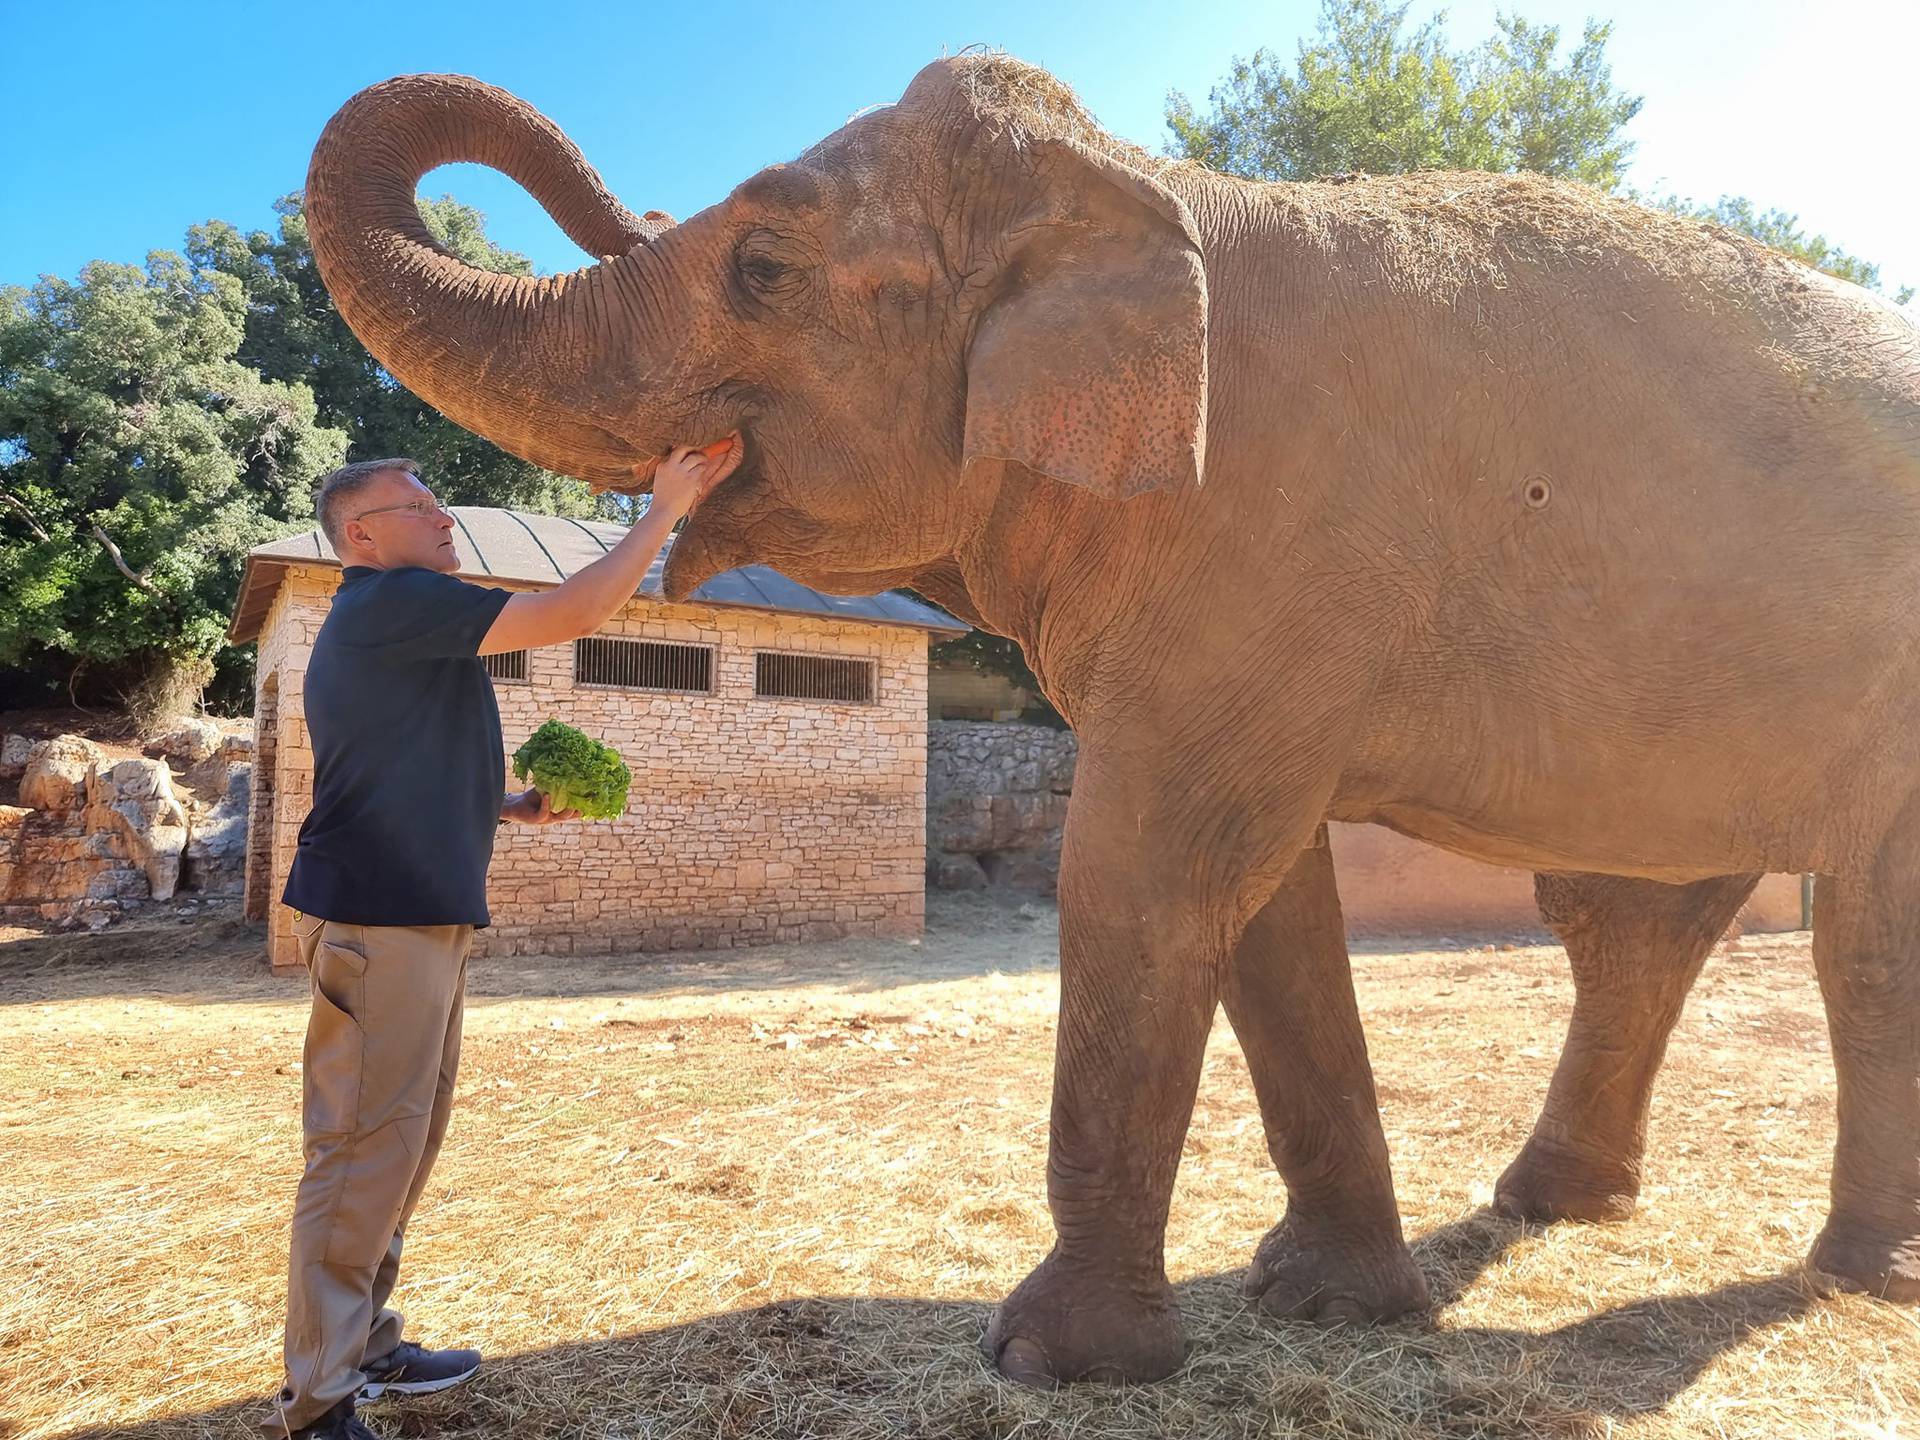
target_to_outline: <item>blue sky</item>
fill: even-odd
[[[570,133],[631,209],[663,208],[684,219],[768,162],[789,157],[866,106],[896,98],[921,63],[974,43],[1002,47],[1065,78],[1110,129],[1157,149],[1165,142],[1162,103],[1170,86],[1201,100],[1234,56],[1264,45],[1287,54],[1312,26],[1318,0],[1109,0],[1105,3],[851,4],[444,4],[419,1],[248,6],[217,13],[111,1],[61,9],[37,0],[0,0],[0,27],[12,59],[0,98],[0,283],[27,283],[44,271],[68,276],[93,257],[137,262],[150,247],[177,248],[189,223],[220,216],[248,228],[271,224],[270,201],[301,184],[312,143],[332,111],[358,87],[400,72],[443,69],[475,74],[531,100]],[[1729,191],[1800,214],[1804,223],[1881,267],[1884,284],[1920,283],[1920,191],[1914,178],[1914,60],[1920,56],[1920,6],[1909,0],[1514,0],[1522,14],[1576,32],[1589,12],[1612,19],[1615,82],[1647,99],[1630,132],[1640,145],[1629,179],[1708,199]],[[494,237],[554,271],[585,259],[512,183],[473,167],[449,167],[424,182],[486,209]],[[1463,0],[1448,11],[1455,40],[1475,42],[1491,31],[1493,0]]]

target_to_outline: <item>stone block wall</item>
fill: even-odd
[[[1050,895],[1056,889],[1061,840],[1078,751],[1072,732],[1021,723],[938,721],[929,726],[927,761],[928,772],[927,849],[929,881],[938,888],[971,889],[998,886]]]
[[[245,891],[246,917],[268,923],[268,956],[280,966],[297,964],[292,912],[279,902],[302,821],[312,805],[312,759],[304,728],[303,699],[305,666],[340,575],[337,567],[291,567],[275,595],[260,634],[257,651],[255,723],[256,765],[250,806]]]
[[[600,630],[602,635],[712,646],[713,693],[686,695],[575,684],[571,644],[533,651],[526,682],[495,680],[508,757],[546,719],[558,718],[619,749],[635,774],[626,813],[615,821],[500,830],[488,883],[493,924],[476,942],[480,954],[557,954],[701,948],[860,934],[918,934],[924,921],[927,636],[922,630],[740,609],[636,600]],[[329,566],[290,569],[261,632],[260,697],[275,689],[271,819],[256,836],[253,864],[271,867],[265,901],[274,963],[297,964],[288,909],[277,902],[312,793],[312,753],[304,722],[302,676],[339,573]],[[873,704],[755,698],[755,652],[777,650],[871,660],[876,668]],[[268,743],[261,719],[259,771],[266,773]]]
[[[980,888],[992,885],[1047,894],[1056,890],[1060,846],[1078,750],[1072,733],[1024,724],[940,721],[930,725],[928,749],[928,878],[936,888]],[[1328,826],[1347,930],[1355,936],[1401,935],[1460,936],[1542,931],[1530,871],[1479,863],[1376,826],[1333,823]],[[1772,874],[1765,877],[1737,921],[1749,933],[1801,928],[1799,877]]]

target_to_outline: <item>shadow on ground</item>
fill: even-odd
[[[1601,1437],[1622,1421],[1656,1414],[1683,1393],[1717,1357],[1821,1303],[1802,1276],[1789,1274],[1694,1294],[1634,1301],[1543,1333],[1447,1325],[1444,1310],[1526,1235],[1524,1227],[1481,1212],[1427,1234],[1415,1247],[1434,1287],[1438,1318],[1369,1330],[1326,1331],[1267,1319],[1240,1300],[1237,1272],[1195,1279],[1179,1286],[1192,1340],[1186,1366],[1162,1385],[1034,1393],[998,1381],[977,1349],[990,1306],[906,1298],[807,1297],[657,1330],[494,1357],[472,1384],[441,1396],[369,1406],[364,1416],[386,1436],[648,1439],[690,1437],[921,1437],[925,1440],[1008,1440],[1017,1435],[1240,1437],[1287,1435],[1379,1437]],[[247,1434],[259,1406],[252,1403],[133,1425],[65,1432],[65,1440],[164,1440]]]
[[[1053,900],[1012,894],[930,893],[927,931],[922,940],[858,939],[698,952],[480,958],[469,967],[469,996],[477,1002],[508,998],[737,994],[824,984],[853,993],[881,993],[907,985],[1052,971],[1057,968],[1057,912]],[[158,910],[99,933],[51,931],[21,935],[0,944],[0,1005],[143,997],[195,1004],[280,1002],[298,998],[306,987],[302,974],[275,975],[264,962],[265,927],[241,920],[236,902],[213,902],[191,912]],[[1352,941],[1355,955],[1486,948],[1486,938],[1368,936]],[[1538,937],[1515,935],[1508,942],[1539,943]]]
[[[479,958],[470,964],[468,992],[476,1000],[534,997],[571,998],[753,992],[824,984],[854,992],[882,992],[907,985],[1053,970],[1057,966],[1056,912],[1052,901],[1008,895],[932,896],[926,936],[918,940],[861,938],[716,951],[618,955]],[[305,982],[300,974],[275,976],[264,962],[265,928],[240,920],[235,903],[191,911],[157,911],[98,933],[57,932],[23,935],[0,944],[0,1006],[114,998],[149,997],[194,1004],[277,1002],[299,997]]]

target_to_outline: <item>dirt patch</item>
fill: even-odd
[[[1407,1230],[1441,1305],[1428,1321],[1348,1334],[1275,1323],[1246,1309],[1237,1276],[1285,1200],[1266,1156],[1246,1068],[1223,1021],[1206,1058],[1166,1247],[1193,1341],[1185,1368],[1160,1387],[1033,1394],[1000,1384],[975,1348],[991,1306],[1051,1244],[1043,1183],[1057,984],[1053,911],[945,895],[923,944],[876,941],[731,954],[475,964],[459,1105],[448,1146],[413,1227],[399,1300],[422,1340],[483,1346],[489,1365],[470,1387],[367,1415],[387,1435],[1011,1440],[1016,1436],[1345,1437],[1892,1436],[1920,1424],[1913,1315],[1860,1298],[1823,1299],[1802,1281],[1799,1261],[1822,1220],[1832,1135],[1832,1075],[1803,937],[1748,941],[1713,960],[1674,1040],[1655,1106],[1643,1211],[1624,1226],[1522,1229],[1481,1209],[1544,1095],[1571,997],[1562,955],[1551,947],[1362,953],[1354,961]],[[239,1437],[277,1377],[286,1223],[297,1170],[303,986],[261,968],[258,935],[219,919],[0,945],[0,1410],[16,1436]]]

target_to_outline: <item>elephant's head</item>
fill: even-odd
[[[713,573],[747,562],[771,564],[808,583],[841,592],[883,589],[943,560],[992,502],[991,485],[964,483],[971,462],[996,459],[1112,499],[1198,481],[1205,426],[1206,287],[1199,242],[1187,206],[1147,172],[1153,163],[1105,138],[1050,76],[1001,57],[964,56],[924,68],[898,104],[861,115],[790,163],[769,167],[684,224],[627,212],[555,126],[509,94],[460,76],[405,76],[357,94],[330,123],[314,153],[306,200],[320,272],[348,323],[392,374],[452,418],[530,461],[613,488],[644,489],[654,460],[673,445],[741,435],[746,457],[697,512],[671,558],[667,592],[681,598]],[[487,163],[520,180],[599,263],[567,275],[533,280],[467,268],[429,238],[413,200],[420,175],[453,160]]]

